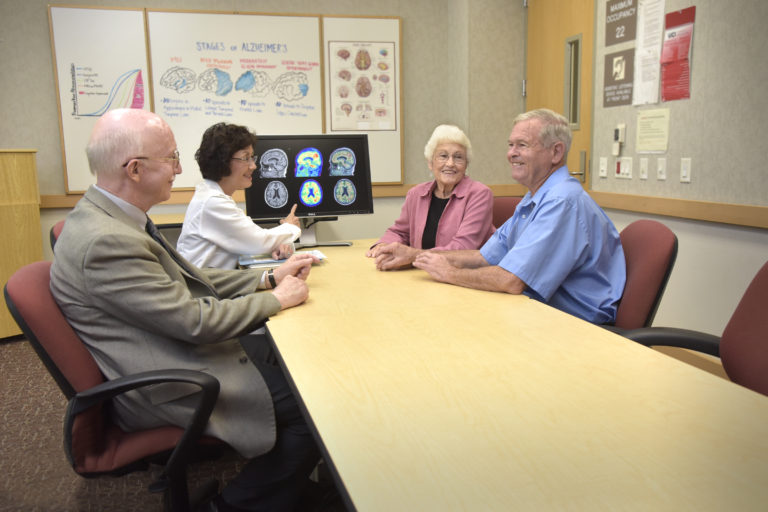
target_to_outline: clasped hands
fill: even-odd
[[[379,244],[366,251],[366,256],[375,259],[376,269],[381,270],[394,270],[407,268],[412,266],[428,272],[433,278],[439,281],[445,281],[448,271],[453,267],[444,256],[437,252],[418,249],[396,242]]]
[[[302,303],[307,299],[309,291],[306,281],[311,269],[311,265],[320,261],[317,257],[309,253],[298,253],[292,255],[289,259],[279,266],[274,269],[273,273],[277,286],[271,291],[280,303],[283,309],[295,306]]]

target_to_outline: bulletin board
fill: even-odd
[[[64,169],[67,193],[84,192],[95,180],[89,171],[84,150],[95,120],[111,108],[130,107],[151,110],[163,117],[174,131],[184,172],[174,181],[174,189],[190,189],[201,179],[194,155],[205,129],[218,122],[241,124],[262,135],[337,133],[368,133],[374,184],[399,184],[403,182],[400,95],[401,36],[399,18],[324,17],[319,15],[293,15],[49,6],[49,16],[58,93]],[[332,113],[347,109],[337,102],[329,108],[331,80],[327,68],[329,44],[348,44],[356,51],[370,44],[378,45],[368,53],[369,61],[351,59],[357,86],[350,89],[350,100],[354,97],[359,120],[350,126]],[[338,78],[339,61],[331,66]]]

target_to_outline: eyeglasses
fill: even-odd
[[[123,165],[125,168],[131,160],[154,160],[158,161],[171,162],[174,168],[179,166],[180,162],[180,155],[178,150],[174,150],[174,151],[171,157],[148,157],[140,156],[129,158]]]
[[[258,163],[258,155],[255,154],[249,157],[231,157],[232,160],[237,160],[239,161],[249,163],[247,162],[252,162],[256,164]]]
[[[439,153],[434,157],[437,162],[442,163],[446,163],[451,157],[456,165],[463,165],[466,161],[466,156],[460,153],[456,153],[452,155],[445,153]]]

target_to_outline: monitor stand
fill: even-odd
[[[305,218],[301,217],[300,220],[302,231],[300,238],[296,245],[297,248],[325,247],[338,246],[351,246],[353,242],[343,241],[338,241],[318,242],[316,234],[316,224],[321,221],[333,221],[337,220],[337,217],[315,217]]]

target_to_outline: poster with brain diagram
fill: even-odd
[[[184,172],[176,178],[175,187],[193,187],[201,178],[193,157],[205,129],[219,121],[244,125],[258,134],[290,134],[321,133],[323,119],[318,17],[152,12],[148,14],[155,112],[168,121],[174,131],[179,149]]]

